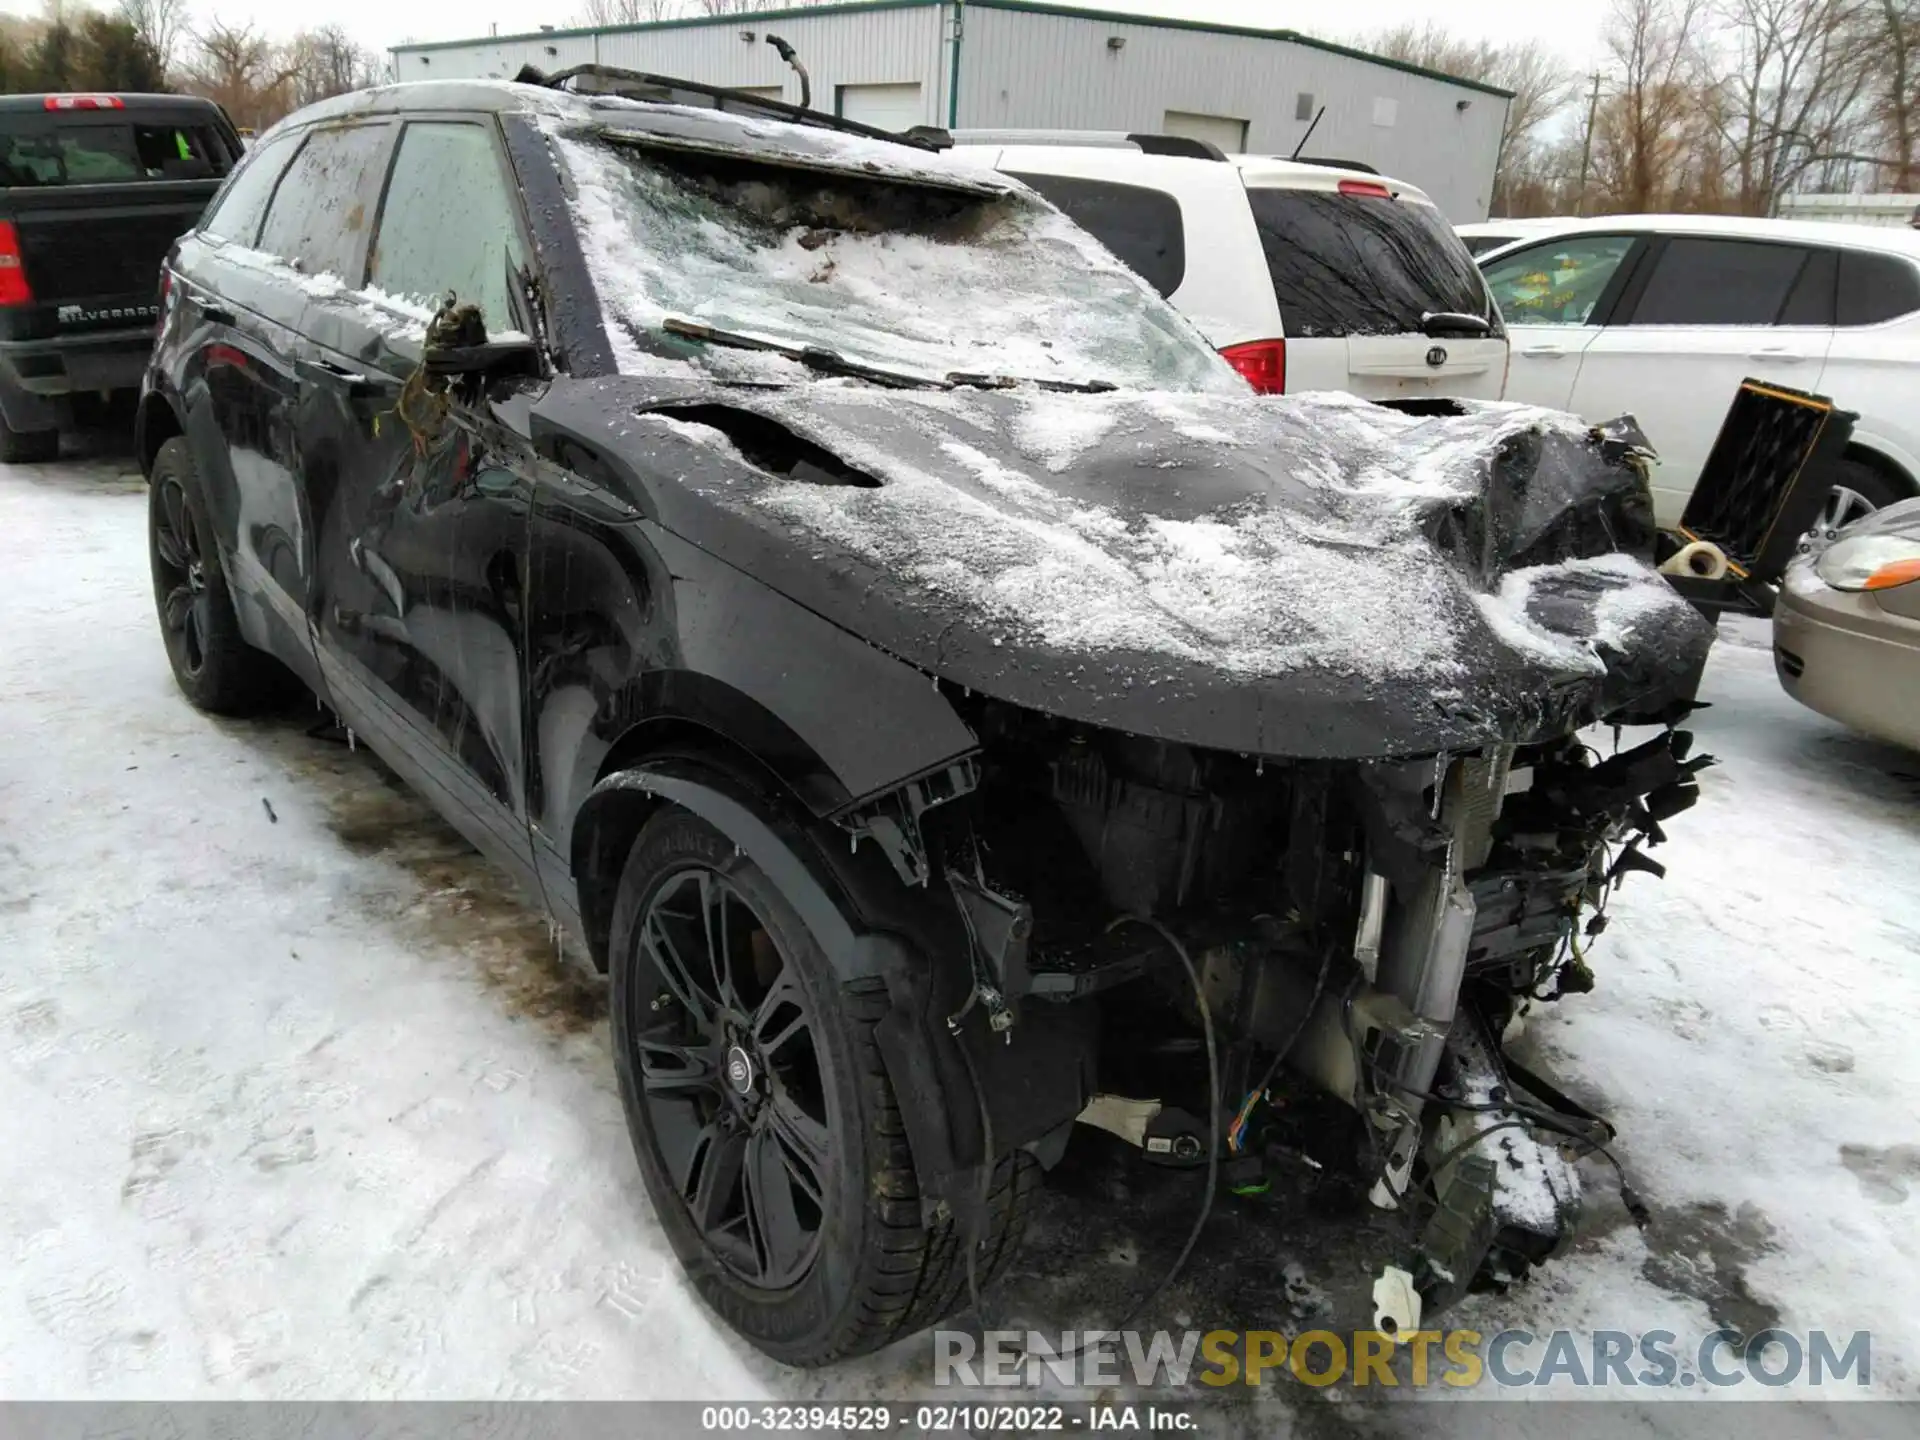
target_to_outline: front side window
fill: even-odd
[[[1779,322],[1810,255],[1804,247],[1750,241],[1678,236],[1668,242],[1628,322],[1636,326],[1772,326]]]
[[[292,264],[310,275],[329,275],[354,288],[361,282],[363,248],[391,131],[387,124],[372,124],[311,131],[275,190],[256,248]],[[444,217],[449,226],[461,223],[456,213]]]
[[[1374,185],[1366,193],[1250,188],[1248,195],[1288,337],[1305,339],[1421,333],[1425,314],[1437,311],[1488,317],[1489,307],[1481,277],[1461,239],[1431,205],[1373,193]]]
[[[249,247],[254,245],[275,185],[292,155],[299,136],[289,134],[281,136],[249,152],[229,183],[217,198],[202,227],[205,232],[215,237]]]
[[[1183,216],[1175,196],[1154,188],[1076,177],[1007,172],[1034,188],[1104,245],[1166,298],[1180,287],[1186,271]]]
[[[1080,227],[1023,192],[986,188],[991,182],[933,176],[904,158],[898,169],[861,156],[845,163],[765,153],[672,150],[642,135],[556,129],[552,144],[566,166],[585,253],[622,368],[640,368],[650,355],[714,366],[716,342],[682,340],[687,323],[729,333],[727,344],[754,343],[859,365],[919,382],[976,383],[982,379],[1246,394],[1246,385],[1184,318]]]
[[[1631,236],[1581,236],[1532,246],[1491,263],[1484,272],[1487,285],[1508,326],[1590,324],[1595,307],[1636,242]]]
[[[432,307],[449,291],[481,306],[491,332],[512,326],[509,274],[523,263],[515,206],[486,128],[471,122],[414,122],[405,128],[389,180],[369,267],[369,283],[386,293]]]

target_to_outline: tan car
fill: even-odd
[[[1785,690],[1803,704],[1878,738],[1920,750],[1920,499],[1891,505],[1845,528],[1825,551],[1797,559],[1787,572],[1774,616],[1774,659]]]

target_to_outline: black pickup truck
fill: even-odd
[[[242,143],[223,110],[209,101],[170,94],[0,96],[0,462],[54,459],[61,430],[72,426],[76,405],[137,389],[153,342],[161,262],[175,239],[192,226],[242,152]]]

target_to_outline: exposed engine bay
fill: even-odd
[[[1669,704],[1652,738],[1603,758],[1577,737],[1396,762],[1279,762],[1206,751],[1088,727],[990,700],[960,699],[983,746],[976,763],[924,794],[928,892],[949,891],[974,962],[974,988],[948,1027],[1012,1044],[1061,1005],[1097,1011],[1099,1091],[1078,1118],[1116,1133],[1162,1165],[1218,1164],[1228,1186],[1258,1182],[1262,1111],[1281,1086],[1311,1085],[1349,1106],[1357,1122],[1353,1153],[1374,1205],[1403,1217],[1408,1254],[1390,1258],[1375,1320],[1386,1334],[1411,1328],[1471,1290],[1505,1287],[1569,1242],[1581,1207],[1577,1159],[1604,1150],[1612,1129],[1504,1054],[1501,1037],[1522,1007],[1593,988],[1585,947],[1605,928],[1608,900],[1627,875],[1663,871],[1645,852],[1699,795],[1695,776],[1712,759],[1692,754],[1684,700]],[[1196,1062],[1203,1041],[1218,1056],[1212,1078]]]

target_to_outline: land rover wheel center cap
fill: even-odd
[[[750,1095],[754,1088],[756,1076],[753,1060],[743,1046],[735,1045],[726,1053],[725,1074],[727,1082],[736,1095],[743,1097]]]

